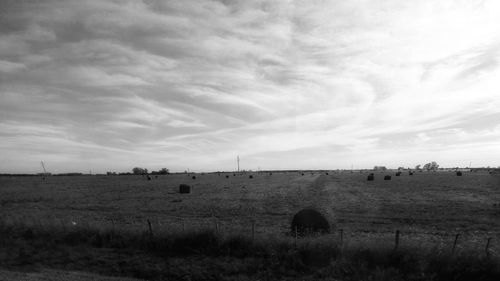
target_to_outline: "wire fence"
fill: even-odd
[[[222,221],[215,217],[200,217],[194,218],[173,217],[168,220],[153,218],[148,218],[128,224],[119,223],[115,220],[89,221],[77,221],[54,217],[44,219],[22,216],[1,216],[0,221],[3,226],[17,226],[66,232],[84,229],[93,231],[119,233],[141,233],[150,236],[165,236],[190,232],[211,231],[223,237],[242,235],[250,238],[253,242],[271,236],[280,239],[287,239],[296,245],[302,243],[308,243],[315,240],[327,241],[337,245],[342,248],[355,245],[378,246],[396,250],[408,247],[427,249],[433,248],[448,252],[452,255],[462,252],[474,252],[489,257],[494,256],[498,257],[500,253],[499,233],[453,232],[449,231],[435,232],[419,232],[414,230],[410,231],[395,229],[393,231],[369,232],[357,229],[341,228],[335,228],[330,233],[324,234],[311,233],[304,237],[295,230],[279,227],[272,229],[265,225],[261,225],[255,220],[249,219],[246,224],[233,224]]]

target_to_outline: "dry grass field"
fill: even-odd
[[[393,175],[391,181],[383,181],[383,174],[376,174],[373,182],[366,181],[366,173],[335,172],[325,173],[276,173],[254,173],[251,180],[248,174],[198,174],[195,179],[183,174],[161,175],[149,181],[143,176],[53,176],[43,180],[39,177],[0,177],[0,215],[7,220],[20,220],[30,223],[45,224],[84,225],[133,229],[146,229],[148,218],[156,231],[165,231],[205,227],[214,227],[217,221],[222,232],[249,231],[254,220],[256,224],[256,231],[277,234],[289,231],[290,221],[294,213],[305,207],[315,207],[333,212],[335,228],[358,235],[393,233],[396,228],[407,234],[432,235],[453,235],[461,233],[474,237],[498,236],[500,232],[500,177],[484,173],[466,173],[461,178],[450,172],[403,174],[399,177]],[[180,183],[190,184],[193,188],[191,194],[179,194],[178,189]]]
[[[191,175],[181,174],[159,175],[149,180],[143,176],[49,176],[44,180],[40,177],[0,177],[0,218],[7,224],[20,224],[39,228],[58,227],[68,231],[72,228],[82,228],[134,232],[140,233],[148,230],[148,219],[155,235],[163,235],[208,229],[217,230],[222,235],[250,235],[253,221],[257,237],[287,237],[293,239],[288,233],[292,216],[302,208],[314,207],[330,215],[334,226],[333,233],[322,238],[337,241],[342,228],[345,243],[366,243],[376,245],[393,244],[395,230],[401,230],[401,245],[451,248],[456,234],[460,234],[456,249],[483,252],[487,239],[491,237],[490,253],[500,256],[500,176],[469,172],[460,177],[451,172],[426,172],[396,176],[394,172],[376,173],[374,181],[366,181],[367,172],[331,172],[322,172],[284,172],[241,174],[226,173],[196,174],[196,180]],[[191,194],[179,194],[179,186],[182,182],[192,186]],[[392,181],[383,180],[384,174],[392,174]]]

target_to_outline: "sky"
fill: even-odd
[[[236,155],[240,156],[241,170],[370,168],[376,165],[392,168],[409,167],[435,161],[443,167],[500,166],[500,1],[492,0],[428,0],[275,1],[184,0],[104,1],[0,0],[0,173],[40,173],[42,160],[50,173],[125,171],[138,167],[156,170],[164,167],[174,171],[231,171],[236,169]]]

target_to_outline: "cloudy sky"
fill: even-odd
[[[240,155],[242,169],[319,169],[366,168],[381,164],[389,167],[408,166],[436,161],[443,166],[500,166],[500,1],[448,0],[439,1],[363,0],[341,1],[232,1],[228,0],[164,1],[78,1],[0,0],[0,172],[40,172],[40,161],[44,160],[50,172],[127,171],[136,166],[155,170],[165,166],[173,171],[211,171],[236,169],[236,155]]]

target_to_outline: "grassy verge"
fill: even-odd
[[[93,272],[99,274],[113,276],[123,276],[154,280],[344,280],[500,280],[500,258],[471,251],[463,251],[452,254],[447,250],[420,245],[400,247],[397,251],[390,246],[359,242],[342,247],[327,237],[320,237],[299,239],[297,243],[290,237],[259,237],[253,242],[250,236],[240,235],[222,236],[208,230],[190,231],[156,235],[123,231],[103,230],[75,227],[68,229],[53,227],[27,226],[19,224],[0,224],[0,267],[9,270],[35,271],[44,268]]]

